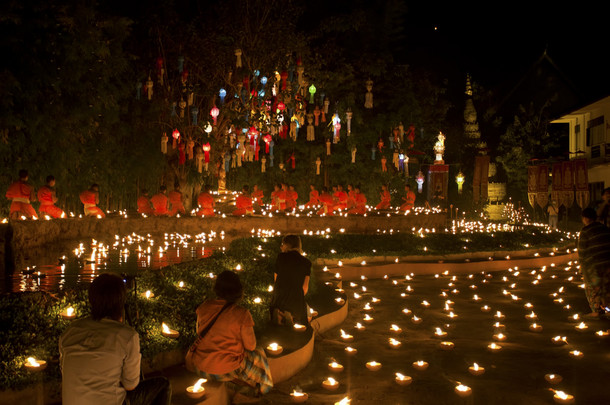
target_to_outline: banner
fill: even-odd
[[[554,163],[552,167],[552,181],[551,200],[556,202],[561,206],[561,197],[563,185],[562,182],[562,163]]]
[[[572,206],[574,199],[574,184],[573,165],[573,161],[562,162],[562,178],[563,190],[561,198],[561,204],[569,208]]]
[[[536,196],[538,189],[537,182],[538,184],[538,166],[528,166],[528,200],[530,204],[534,209],[536,201]]]
[[[537,190],[536,201],[539,206],[544,209],[548,203],[548,165],[538,165],[538,175]]]
[[[588,206],[590,199],[588,180],[588,172],[587,163],[586,159],[578,159],[573,161],[573,165],[574,181],[576,202],[581,209],[583,209]]]

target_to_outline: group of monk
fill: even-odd
[[[35,195],[34,188],[28,182],[28,170],[21,170],[17,181],[11,184],[6,193],[6,197],[11,200],[9,219],[35,219],[42,215],[54,218],[63,218],[67,215],[62,209],[56,206],[55,177],[48,176],[45,183]],[[360,186],[348,184],[346,191],[341,184],[334,185],[331,190],[324,186],[319,193],[313,184],[310,184],[309,201],[305,204],[305,208],[316,208],[318,215],[332,216],[337,212],[345,212],[351,215],[364,215],[367,210],[367,198],[361,191]],[[156,194],[151,197],[146,189],[142,189],[137,201],[137,212],[147,216],[173,216],[186,213],[179,184],[176,184],[173,190],[168,193],[166,186],[162,185]],[[235,200],[234,216],[253,215],[255,207],[261,208],[263,204],[264,192],[255,184],[251,193],[248,185],[244,185]],[[270,195],[270,207],[272,211],[286,212],[297,208],[298,195],[294,185],[276,184]],[[99,185],[93,184],[79,195],[86,216],[105,217],[104,211],[98,207],[99,201]],[[197,197],[198,210],[195,215],[208,217],[215,216],[216,199],[207,184]],[[380,203],[375,206],[375,210],[387,210],[391,208],[391,195],[387,186],[383,185],[380,194]],[[399,208],[403,211],[410,211],[414,206],[416,197],[409,185],[405,185],[404,203]],[[36,199],[40,202],[39,216],[31,204]]]

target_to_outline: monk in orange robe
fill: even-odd
[[[298,194],[292,185],[291,184],[286,192],[286,205],[287,209],[291,210],[296,209],[297,205]]]
[[[382,185],[382,190],[380,194],[381,201],[380,202],[375,208],[377,210],[389,209],[390,208],[391,200],[391,195],[386,185]]]
[[[260,207],[263,205],[263,201],[264,195],[263,190],[259,189],[257,185],[256,184],[253,186],[253,190],[251,195],[252,197],[253,204],[258,205],[256,206]]]
[[[333,216],[334,204],[334,200],[332,196],[328,193],[328,189],[325,187],[323,187],[322,192],[319,196],[319,201],[323,205],[321,209],[316,213],[319,215],[325,214],[329,216]]]
[[[335,210],[339,209],[344,210],[347,208],[347,204],[348,196],[341,185],[337,185],[337,190],[333,195],[335,202],[334,210],[335,208]]]
[[[309,200],[305,205],[306,208],[309,208],[315,206],[319,204],[319,193],[315,188],[314,184],[310,184]]]
[[[95,217],[99,216],[103,218],[105,214],[97,205],[99,202],[99,185],[94,183],[90,187],[89,189],[84,191],[80,193],[80,199],[84,206],[84,212],[85,216],[91,216]]]
[[[33,187],[28,182],[29,174],[27,170],[23,169],[19,171],[19,179],[10,185],[5,195],[7,199],[11,200],[9,218],[14,220],[19,219],[23,216],[29,219],[37,219],[38,215],[30,203],[36,200]]]
[[[347,187],[347,208],[350,209],[354,207],[355,205],[355,198],[354,200],[355,193],[354,186],[353,188],[352,184],[348,184]]]
[[[252,215],[253,212],[252,199],[250,195],[248,185],[244,185],[242,189],[242,193],[236,198],[236,208],[231,215],[237,216]]]
[[[280,205],[278,196],[281,189],[279,184],[275,184],[277,185],[274,185],[274,191],[272,191],[270,196],[271,200],[272,210],[280,210]]]
[[[169,212],[169,200],[167,196],[167,190],[165,185],[161,185],[159,189],[159,193],[152,196],[150,200],[152,204],[153,208],[153,212],[155,216],[168,216]]]
[[[154,214],[154,210],[151,204],[150,198],[147,190],[142,188],[140,195],[137,200],[137,212],[144,215],[148,216],[152,216]]]
[[[281,211],[285,211],[287,207],[287,188],[286,184],[282,183],[281,188],[278,192],[277,197],[279,205],[279,210]]]
[[[353,196],[354,205],[349,211],[348,209],[348,214],[357,215],[364,215],[366,212],[366,206],[367,200],[365,195],[361,191],[359,186],[355,186]]]
[[[400,210],[405,211],[409,211],[413,209],[416,197],[415,193],[411,190],[410,185],[406,184],[405,187],[406,195],[402,198],[405,202],[400,206]]]
[[[46,185],[42,187],[38,190],[37,196],[40,203],[39,212],[41,216],[46,215],[53,218],[65,218],[66,216],[65,212],[54,204],[58,201],[56,196],[55,189],[56,180],[55,180],[54,176],[50,175],[46,179]]]
[[[215,216],[214,208],[215,202],[214,198],[210,192],[210,186],[206,185],[203,191],[198,195],[197,199],[199,207],[197,214],[199,216]]]
[[[170,205],[170,209],[169,214],[170,216],[174,216],[178,213],[185,215],[185,209],[183,203],[183,196],[180,190],[180,185],[175,183],[174,190],[168,193],[168,197]]]

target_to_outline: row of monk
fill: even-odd
[[[36,194],[33,187],[28,182],[28,172],[22,169],[19,173],[19,179],[10,185],[5,195],[11,202],[9,219],[35,219],[39,215],[54,218],[63,218],[67,215],[60,207],[56,206],[55,179],[52,175],[47,177],[45,186],[40,187]],[[358,186],[348,185],[346,192],[341,185],[333,186],[330,191],[325,187],[319,192],[314,185],[310,185],[309,199],[304,207],[317,209],[317,214],[332,216],[334,212],[340,210],[355,215],[364,215],[367,210],[367,199]],[[165,186],[161,186],[158,193],[150,197],[147,190],[143,190],[137,200],[138,213],[149,216],[165,216],[186,215],[183,195],[177,184],[170,193]],[[236,216],[253,215],[255,207],[263,207],[265,200],[264,192],[255,184],[251,193],[248,185],[244,185],[240,193],[235,200],[235,210],[231,213]],[[276,184],[267,201],[272,211],[291,211],[297,207],[298,194],[292,185]],[[104,211],[98,207],[99,201],[99,188],[97,184],[93,184],[79,195],[86,216],[105,217]],[[214,216],[217,198],[211,191],[209,186],[204,186],[203,190],[197,197],[198,208],[196,216]],[[380,202],[374,209],[378,210],[391,209],[391,195],[385,184],[381,189]],[[400,206],[400,210],[407,211],[413,208],[415,201],[415,194],[407,184],[405,190],[404,203]],[[39,213],[33,208],[31,201],[40,201]]]

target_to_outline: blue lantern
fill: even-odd
[[[219,92],[219,96],[222,104],[223,102],[224,104],[224,100],[226,96],[226,90],[223,88],[221,88]]]

